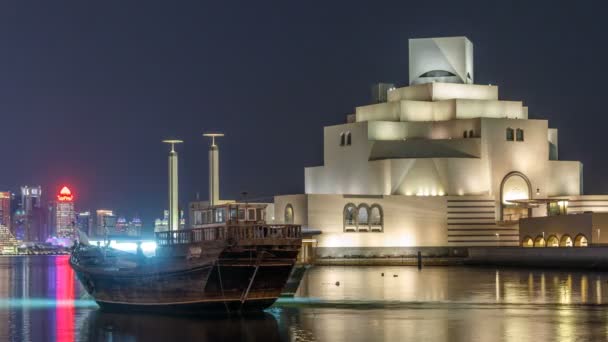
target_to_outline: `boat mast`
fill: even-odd
[[[174,146],[179,143],[183,143],[183,140],[163,140],[163,142],[171,145],[171,149],[169,153],[168,162],[168,176],[169,180],[168,195],[169,224],[168,231],[174,231],[179,229],[179,220],[178,187],[178,156]]]
[[[211,145],[209,151],[209,206],[213,206],[219,203],[219,149],[215,142],[215,137],[222,137],[225,135],[221,133],[206,133],[202,135],[211,138]]]

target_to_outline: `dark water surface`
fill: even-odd
[[[315,267],[307,272],[295,298],[282,300],[263,314],[246,317],[187,318],[152,315],[112,314],[100,312],[81,287],[70,268],[66,257],[0,257],[0,341],[213,341],[503,341],[608,341],[608,273],[590,272],[452,267],[429,267],[419,271],[414,267]]]

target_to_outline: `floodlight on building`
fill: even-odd
[[[171,148],[168,159],[168,175],[169,185],[168,189],[169,213],[169,231],[177,230],[179,226],[179,215],[178,192],[178,158],[177,153],[175,150],[175,144],[183,143],[182,140],[169,139],[161,141],[164,143],[170,144]]]

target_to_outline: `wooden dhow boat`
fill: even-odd
[[[71,254],[70,263],[81,283],[102,309],[107,310],[157,312],[183,314],[202,314],[208,312],[237,312],[262,310],[272,305],[280,295],[296,262],[301,243],[301,226],[289,224],[268,224],[264,221],[247,221],[234,217],[230,213],[250,212],[250,207],[233,204],[210,207],[210,220],[198,228],[160,232],[156,233],[156,256],[146,258],[139,248],[137,254],[127,253],[108,247],[101,247],[78,243]]]

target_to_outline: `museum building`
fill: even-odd
[[[592,216],[598,222],[603,221],[597,212],[608,211],[608,196],[582,196],[582,163],[558,160],[558,131],[544,119],[528,119],[528,108],[520,101],[499,99],[498,86],[474,84],[473,45],[466,37],[409,39],[409,87],[394,87],[391,83],[374,86],[374,103],[356,108],[354,113],[346,116],[346,123],[324,128],[324,165],[305,168],[305,194],[275,196],[274,201],[275,222],[299,224],[322,232],[310,242],[322,249],[373,247],[377,248],[495,246],[533,246],[540,235],[544,239],[536,244],[546,246],[551,235],[559,242],[565,234],[571,237],[569,244],[579,246],[601,242],[599,234],[594,242]],[[589,230],[570,226],[552,231],[556,218],[578,213],[589,216]],[[608,239],[608,229],[604,235]]]

